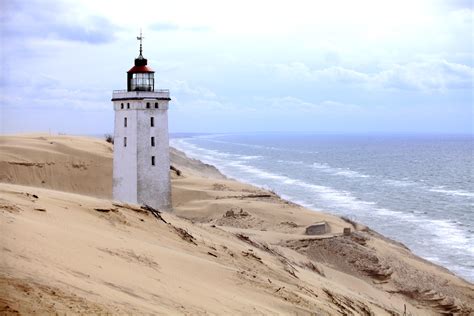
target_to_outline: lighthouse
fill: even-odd
[[[143,38],[141,33],[137,38],[140,42],[139,56],[134,60],[134,65],[127,73],[127,90],[113,90],[112,100],[115,113],[113,169],[113,198],[120,201],[148,205],[156,209],[169,210],[171,206],[170,163],[169,152],[168,119],[168,106],[170,99],[169,89],[155,89],[155,73],[148,65],[147,59],[143,57],[142,42]]]

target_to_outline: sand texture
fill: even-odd
[[[177,150],[171,150],[172,164],[179,172],[172,171],[173,213],[154,213],[137,205],[130,205],[111,200],[113,146],[99,139],[69,136],[36,135],[0,136],[0,314],[144,314],[355,315],[405,315],[431,315],[446,314],[473,315],[474,306],[474,286],[444,269],[414,255],[404,246],[388,239],[364,226],[321,212],[312,211],[281,199],[274,193],[226,178],[213,167],[188,158]],[[321,235],[306,236],[305,227],[322,220],[327,223],[328,231]],[[343,228],[352,228],[349,235],[343,235]]]

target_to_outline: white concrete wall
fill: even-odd
[[[124,102],[125,107],[122,111],[119,106],[123,101],[114,101],[115,115],[114,148],[113,171],[113,195],[114,199],[126,202],[137,203],[137,121],[137,110],[132,108],[133,101],[127,101],[131,104],[131,109],[126,108],[126,102]],[[124,137],[127,137],[127,146],[124,148],[123,141]],[[124,118],[127,117],[127,127],[124,127]]]
[[[138,202],[149,205],[156,208],[170,208],[170,192],[170,179],[169,174],[170,170],[169,151],[167,105],[158,109],[153,108],[139,111],[138,116],[138,135],[140,135],[138,142]],[[154,117],[154,127],[150,127],[150,118]],[[155,137],[155,146],[151,147],[151,137]],[[155,156],[155,166],[151,164],[151,156]],[[168,101],[160,101],[161,105]]]
[[[114,170],[114,199],[134,203],[146,204],[159,209],[171,209],[171,189],[169,172],[170,168],[169,151],[168,122],[167,114],[168,106],[168,100],[145,99],[143,100],[126,100],[114,101],[114,107],[116,115],[115,121]],[[123,120],[124,116],[128,116],[128,127],[123,127]],[[123,147],[123,136],[127,136],[127,147]],[[154,127],[150,126],[150,117],[154,117]],[[151,147],[151,137],[155,137],[155,146]],[[155,166],[152,166],[151,156],[155,156]],[[150,109],[146,108],[146,102],[150,102]],[[155,102],[159,103],[158,109],[154,108]],[[120,103],[124,103],[124,110],[121,109]],[[130,109],[127,109],[126,103],[130,103]],[[150,92],[146,92],[148,98]]]

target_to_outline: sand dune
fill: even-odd
[[[177,151],[172,152],[172,163],[182,174],[173,173],[173,213],[161,213],[161,220],[137,205],[125,205],[111,200],[112,145],[93,138],[39,135],[0,136],[0,213],[1,217],[0,308],[1,313],[42,314],[46,313],[217,314],[250,314],[403,315],[405,307],[408,315],[465,314],[473,313],[474,286],[446,270],[417,257],[402,245],[391,241],[361,225],[352,224],[335,216],[309,210],[281,199],[273,193],[223,177],[215,168],[190,159]],[[320,220],[328,222],[329,232],[319,236],[305,236],[305,227]],[[341,233],[346,226],[353,230],[349,237]]]
[[[45,133],[36,135],[4,136],[0,137],[0,182],[48,188],[94,196],[98,197],[111,198],[112,172],[112,166],[113,148],[105,142],[98,139],[82,137],[49,136]]]

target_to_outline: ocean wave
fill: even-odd
[[[391,217],[395,219],[400,227],[404,227],[399,223],[404,222],[409,224],[413,233],[417,234],[421,239],[426,240],[433,244],[446,247],[452,251],[457,251],[460,253],[466,253],[470,256],[474,255],[474,247],[470,238],[463,229],[459,228],[458,224],[447,219],[435,219],[427,217],[425,214],[416,213],[416,214],[392,210],[384,208],[376,208],[375,210],[378,216],[385,218]],[[446,264],[448,262],[441,262],[439,259],[435,262]],[[415,249],[419,251],[424,251],[424,249]]]
[[[264,156],[253,155],[255,156],[249,155],[247,156],[240,156],[240,159],[247,160],[256,160],[264,158],[262,157]]]
[[[350,169],[348,168],[344,168],[332,167],[328,164],[326,163],[322,163],[314,162],[312,165],[313,168],[326,173],[333,175],[339,176],[343,176],[349,178],[370,178],[370,176],[358,172]]]
[[[289,178],[285,176],[276,174],[269,172],[265,171],[261,169],[246,165],[241,162],[237,161],[232,162],[228,163],[229,166],[237,167],[238,168],[243,172],[257,176],[258,178],[274,180],[284,181]]]
[[[305,163],[302,161],[298,161],[284,160],[278,159],[280,160],[275,160],[279,163],[287,164],[296,165],[302,165]]]
[[[195,145],[183,139],[171,139],[170,142],[171,145],[176,148],[183,151],[193,158],[204,160],[204,162],[209,163],[209,160],[213,162],[217,161],[236,160],[242,159],[245,160],[259,159],[263,158],[262,156],[240,155],[233,154],[210,149],[206,149]]]
[[[318,185],[271,172],[246,164],[245,156],[224,153],[202,148],[188,142],[183,139],[179,139],[172,142],[174,146],[188,153],[191,157],[200,159],[207,163],[215,164],[221,170],[231,172],[230,176],[235,176],[237,170],[240,175],[239,179],[258,186],[262,186],[261,182],[256,180],[270,180],[275,181],[280,185],[288,185],[302,189],[308,192],[304,195],[310,196],[315,193],[319,200],[325,201],[324,204],[331,208],[337,209],[341,208],[346,210],[359,211],[374,206],[376,202],[364,201],[354,196],[349,191],[337,190],[328,186]],[[342,172],[346,170],[327,167],[336,172]],[[303,204],[309,204],[308,202],[298,201]],[[248,178],[253,176],[253,180]],[[247,176],[242,178],[246,174]]]
[[[459,190],[445,189],[445,187],[443,186],[438,186],[440,187],[436,187],[429,189],[429,191],[439,193],[441,193],[454,196],[460,196],[465,197],[474,198],[474,193],[463,190]]]
[[[194,137],[196,138],[200,138],[205,140],[205,141],[217,143],[228,144],[246,147],[250,148],[254,148],[267,150],[285,152],[290,152],[308,154],[316,154],[319,152],[315,151],[308,151],[295,149],[283,148],[276,147],[270,146],[259,145],[234,142],[224,141],[220,140],[212,139],[208,137]]]
[[[234,161],[232,162],[228,162],[227,165],[237,168],[243,173],[252,175],[260,179],[266,180],[279,181],[280,185],[290,185],[294,188],[296,186],[305,190],[309,193],[309,197],[312,194],[317,194],[319,200],[324,200],[331,207],[348,209],[356,211],[375,205],[375,202],[365,201],[359,199],[347,191],[337,190],[328,186],[318,185],[310,183],[297,179],[263,170],[262,169],[247,165],[238,161]],[[252,184],[256,184],[254,180]]]
[[[328,170],[333,169],[326,163],[320,163],[315,162],[312,166],[317,169]]]
[[[355,171],[351,170],[342,170],[337,172],[336,171],[335,175],[339,175],[351,178],[367,178],[371,177],[369,175],[365,175]]]
[[[416,183],[410,181],[404,180],[403,180],[385,179],[384,182],[389,185],[397,187],[406,187],[416,185]]]

